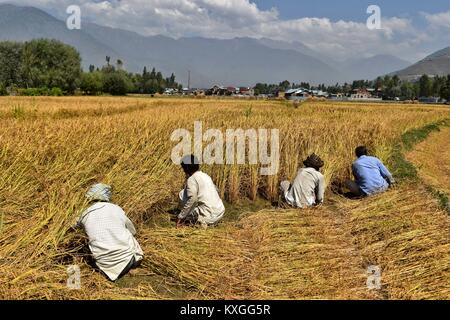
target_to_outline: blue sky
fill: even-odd
[[[253,2],[257,4],[259,8],[265,10],[275,7],[278,9],[281,19],[293,19],[307,17],[326,17],[334,21],[341,20],[364,21],[368,18],[365,14],[366,10],[369,5],[378,5],[382,10],[382,14],[391,17],[410,17],[417,21],[421,20],[420,12],[437,13],[450,10],[450,1],[446,0],[350,0],[254,0]]]

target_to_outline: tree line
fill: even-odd
[[[353,83],[353,88],[365,88],[372,87],[370,88],[380,89],[385,99],[392,99],[396,97],[407,100],[412,100],[423,97],[427,98],[430,97],[436,97],[447,100],[450,100],[450,74],[446,76],[434,76],[422,75],[418,80],[414,81],[401,80],[397,75],[391,76],[387,75],[383,77],[379,77],[373,81],[357,81]]]
[[[298,84],[285,81],[275,84],[258,83],[255,87],[255,94],[275,94],[279,91],[284,91],[295,88],[301,88],[313,90],[321,90],[333,94],[341,93],[345,95],[349,95],[356,89],[366,89],[371,88],[375,89],[379,92],[383,99],[390,100],[397,98],[405,100],[413,100],[422,97],[438,97],[450,101],[450,74],[447,76],[439,76],[431,77],[427,75],[423,75],[417,81],[411,81],[401,80],[397,75],[391,76],[387,75],[371,81],[367,80],[356,80],[351,83],[328,85],[322,84],[314,86],[307,82],[302,82]]]
[[[8,41],[0,42],[0,95],[12,94],[33,95],[71,95],[79,92],[88,95],[110,94],[115,95],[124,95],[128,93],[135,93],[148,94],[163,93],[167,88],[182,89],[181,85],[177,83],[174,74],[167,78],[154,68],[149,72],[145,66],[141,75],[125,71],[123,61],[119,60],[113,63],[109,56],[105,56],[105,65],[100,67],[90,66],[87,72],[82,71],[80,55],[76,49],[56,40],[38,39],[25,42],[14,42]]]

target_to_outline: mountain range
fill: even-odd
[[[390,55],[379,55],[366,58],[356,57],[343,62],[337,62],[332,57],[328,57],[299,42],[287,42],[268,39],[238,38],[225,40],[194,37],[174,39],[166,36],[144,36],[135,32],[83,22],[80,30],[68,30],[65,22],[37,8],[4,4],[0,6],[0,40],[24,41],[39,38],[50,38],[59,40],[75,47],[81,54],[83,67],[85,71],[90,65],[101,66],[105,64],[105,57],[110,55],[111,61],[122,60],[126,69],[132,72],[142,72],[144,65],[148,68],[154,67],[167,75],[173,72],[181,83],[187,84],[188,70],[191,75],[191,87],[208,87],[214,84],[250,86],[258,82],[275,83],[285,80],[298,83],[304,81],[316,84],[320,83],[331,84],[359,79],[373,79],[379,76],[401,70],[401,74],[411,72],[426,71],[430,64],[435,70],[445,72],[450,66],[448,62],[448,50],[437,56],[430,56],[428,61],[407,68],[411,63]]]
[[[422,60],[404,69],[394,73],[398,75],[402,79],[415,80],[424,74],[432,75],[433,76],[437,75],[442,76],[450,74],[450,47],[447,47],[432,54],[428,56]]]

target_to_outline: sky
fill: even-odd
[[[365,10],[370,5],[378,5],[386,16],[393,17],[392,16],[417,18],[420,16],[420,12],[437,13],[450,10],[450,1],[440,0],[417,1],[411,0],[313,0],[256,0],[255,2],[261,10],[266,10],[276,6],[282,19],[293,19],[305,17],[327,17],[333,20],[348,20],[361,22],[366,20]]]
[[[9,0],[5,2],[38,7],[62,19],[67,18],[66,9],[69,5],[80,5],[82,20],[108,26],[130,30],[145,35],[163,35],[175,38],[196,36],[221,39],[239,37],[266,38],[291,42],[300,42],[324,55],[328,55],[338,61],[360,57],[369,57],[380,54],[394,55],[410,62],[414,62],[437,50],[450,46],[450,1],[446,0],[338,0],[189,0]],[[378,5],[381,11],[381,28],[373,30],[368,28],[366,22],[370,15],[366,12],[369,5]]]

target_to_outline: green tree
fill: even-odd
[[[411,82],[403,82],[400,87],[400,95],[405,99],[409,100],[413,100],[414,99],[416,95],[413,84],[409,83]]]
[[[267,84],[259,83],[257,83],[254,88],[254,90],[256,95],[265,94],[270,94],[269,89]]]
[[[174,73],[172,73],[170,78],[168,80],[168,84],[167,84],[169,88],[175,88],[176,86],[176,79]]]
[[[399,79],[398,75],[394,75],[392,78],[392,83],[393,87],[396,87],[400,85],[400,77]]]
[[[144,82],[149,80],[150,79],[150,75],[147,70],[147,67],[144,67],[142,75],[142,81]]]
[[[109,72],[103,75],[103,91],[111,94],[112,95],[124,95],[128,93],[131,88],[131,84],[126,73],[122,71],[116,71],[112,72]]]
[[[288,90],[291,86],[290,82],[286,80],[284,81],[279,83],[279,86],[280,90]]]
[[[64,44],[56,40],[50,40],[40,39],[31,41],[24,43],[22,62],[22,69],[23,77],[27,87],[45,87],[49,88],[58,87],[72,94],[78,86],[81,74],[81,59],[79,53],[72,47]]]
[[[445,83],[441,88],[440,93],[440,97],[447,100],[448,101],[450,101],[450,74],[446,77],[444,77],[445,81]]]
[[[433,85],[432,81],[428,75],[424,75],[420,78],[419,82],[419,86],[420,90],[419,95],[422,97],[428,97],[432,96],[433,92]]]
[[[96,95],[102,92],[103,88],[103,77],[101,72],[95,71],[96,72],[83,73],[81,77],[80,89],[86,94],[91,95]]]
[[[149,79],[156,79],[156,70],[157,69],[153,68],[150,74]]]
[[[311,87],[310,83],[306,82],[301,82],[300,85],[300,87],[306,89],[310,89]]]
[[[383,78],[379,77],[375,80],[375,81],[374,85],[375,89],[383,89]]]
[[[14,42],[0,42],[0,81],[5,87],[13,85],[20,85],[22,81],[21,72],[22,57],[23,51],[23,44],[18,43]]]
[[[6,86],[4,83],[0,82],[0,96],[4,96],[7,95],[7,91]]]
[[[442,90],[442,88],[446,86],[446,83],[447,77],[443,76],[444,77],[436,76],[433,80],[432,91],[432,95],[437,97],[441,95],[440,94]]]
[[[156,81],[156,79],[149,79],[143,83],[142,88],[142,93],[147,94],[155,94],[158,90],[158,85]]]

